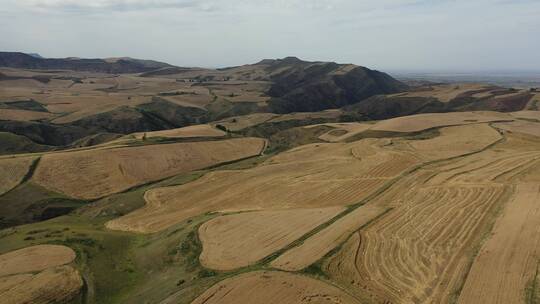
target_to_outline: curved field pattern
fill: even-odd
[[[353,211],[311,237],[298,246],[291,249],[272,261],[271,266],[280,269],[288,271],[298,271],[312,264],[321,258],[341,243],[345,241],[351,233],[365,225],[388,210],[382,207],[373,205],[365,205]]]
[[[300,237],[338,214],[344,208],[335,207],[331,208],[250,212],[219,217],[205,223],[199,229],[199,235],[203,248],[200,258],[201,264],[208,268],[220,270],[229,270],[250,265],[293,242]]]
[[[17,250],[1,255],[0,256],[0,296],[2,303],[10,304],[27,303],[45,304],[52,303],[62,303],[72,298],[78,294],[83,284],[83,282],[77,270],[67,264],[71,263],[75,258],[75,252],[68,247],[55,245],[38,245]]]
[[[32,157],[26,157],[24,158],[8,158],[0,159],[0,195],[4,194],[18,185],[23,179],[30,169],[32,164],[36,158]]]
[[[379,189],[390,179],[400,175],[403,171],[417,163],[416,158],[411,154],[393,151],[385,146],[387,140],[364,140],[348,144],[314,144],[303,146],[275,156],[256,168],[239,171],[222,171],[212,172],[193,182],[184,185],[150,190],[145,194],[146,206],[131,213],[107,223],[107,227],[112,229],[141,232],[154,232],[162,230],[186,219],[207,212],[233,212],[251,210],[318,208],[349,205],[357,203]]]
[[[375,124],[371,129],[377,131],[406,132],[418,132],[424,130],[433,128],[457,125],[472,124],[490,122],[511,121],[515,119],[507,114],[495,112],[459,112],[457,113],[438,113],[420,114],[395,118],[382,121]]]
[[[243,274],[220,282],[208,290],[191,303],[194,304],[229,304],[246,303],[269,304],[279,303],[296,304],[361,304],[358,300],[338,288],[323,282],[303,276],[284,272],[266,271],[260,271]]]
[[[410,146],[427,160],[435,160],[449,158],[467,154],[485,148],[503,138],[496,130],[486,124],[468,125],[440,128],[440,135],[432,139],[409,141]]]
[[[178,174],[211,166],[221,163],[259,155],[265,147],[265,140],[257,138],[240,138],[220,141],[193,142],[118,148],[56,153],[48,154],[43,156],[32,180],[43,186],[77,198],[88,199],[93,199],[128,189],[134,186],[161,179]]]
[[[358,233],[346,243],[342,250],[329,261],[326,267],[333,279],[360,293],[368,293],[379,303],[446,303],[451,292],[458,286],[468,263],[464,256],[478,240],[486,216],[493,205],[503,194],[505,188],[495,186],[428,187],[417,191],[411,191],[405,199],[405,203],[390,212],[382,218]]]

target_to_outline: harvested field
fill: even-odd
[[[287,271],[298,271],[312,264],[321,258],[337,246],[345,241],[352,233],[368,223],[386,211],[383,207],[367,205],[359,208],[348,214],[316,234],[309,238],[300,245],[289,250],[272,262],[270,266]]]
[[[229,304],[246,303],[269,304],[281,303],[294,304],[334,304],[338,303],[343,304],[361,303],[360,302],[342,290],[323,282],[310,278],[290,273],[269,271],[261,271],[243,274],[223,281],[212,287],[196,299],[192,304]]]
[[[90,150],[49,154],[43,156],[36,170],[32,180],[45,187],[68,195],[76,198],[91,199],[122,191],[134,186],[161,179],[178,174],[211,166],[221,163],[245,158],[260,154],[265,145],[265,141],[257,138],[240,138],[220,141],[194,142],[119,148]]]
[[[430,86],[424,90],[413,91],[409,92],[396,94],[390,96],[409,97],[432,97],[436,98],[442,102],[448,102],[454,99],[460,95],[470,92],[481,91],[486,91],[488,92],[477,93],[473,96],[478,97],[484,97],[491,96],[491,93],[489,93],[489,87],[483,84],[467,83],[461,84],[450,84],[436,85]]]
[[[417,132],[428,129],[439,127],[487,122],[508,121],[514,120],[511,115],[494,112],[455,112],[453,113],[440,113],[420,114],[395,118],[381,121],[375,124],[370,130],[379,131],[402,132]]]
[[[468,125],[440,128],[440,135],[434,138],[423,140],[419,140],[407,141],[410,146],[427,160],[433,160],[449,158],[467,154],[472,152],[479,151],[503,138],[496,130],[486,124],[480,125]]]
[[[75,252],[68,247],[56,245],[38,245],[36,246],[28,247],[0,255],[0,277],[21,273],[34,272],[45,270],[45,269],[70,263],[75,259]]]
[[[334,129],[323,134],[318,137],[322,140],[329,142],[341,142],[351,137],[369,129],[369,128],[373,126],[372,124],[358,123],[327,123],[322,125],[327,126],[334,128]],[[310,127],[320,126],[320,125],[312,125],[305,128],[312,128]]]
[[[0,196],[18,185],[29,171],[32,164],[36,159],[32,157],[26,157],[24,158],[6,158],[0,159]]]
[[[200,257],[201,264],[208,268],[220,270],[230,270],[253,264],[267,256],[291,243],[305,234],[338,214],[344,208],[335,207],[331,208],[250,212],[218,217],[202,225],[199,230],[199,237],[204,247]]]
[[[385,148],[386,140],[363,140],[358,142],[346,144],[313,144],[299,147],[275,156],[256,168],[239,171],[222,171],[212,172],[193,182],[180,186],[152,189],[145,194],[146,206],[127,215],[114,220],[107,224],[109,228],[122,230],[142,232],[157,232],[188,218],[207,212],[227,212],[251,210],[317,208],[348,205],[357,203],[384,185],[388,179],[398,176],[405,170],[417,164],[417,159],[413,155],[393,151],[391,146]]]
[[[451,182],[454,183],[474,183],[506,182],[511,178],[526,170],[540,158],[540,151],[521,152],[511,151],[502,151],[498,152],[490,151],[486,151],[467,158],[462,159],[454,163],[442,166],[439,173],[435,175],[429,180],[428,185],[439,185]]]
[[[498,123],[494,124],[494,126],[503,130],[509,131],[512,132],[516,132],[530,135],[540,137],[540,123],[535,122],[523,121],[514,121],[512,122]]]
[[[459,304],[476,303],[499,303],[503,304],[535,303],[529,301],[529,288],[536,289],[535,283],[538,273],[538,256],[540,252],[540,233],[537,229],[540,225],[540,184],[536,183],[518,184],[513,199],[507,203],[501,216],[498,220],[489,239],[483,246],[476,258],[467,278],[459,299]]]
[[[144,135],[147,138],[159,137],[170,138],[180,138],[203,137],[222,137],[227,134],[223,131],[215,128],[209,125],[195,125],[186,127],[161,131],[145,132],[135,133],[131,135],[138,139],[142,139]]]
[[[480,240],[487,221],[489,212],[504,193],[504,187],[473,185],[414,189],[406,193],[400,205],[366,228],[361,230],[345,244],[341,250],[328,261],[326,268],[332,279],[342,284],[345,288],[361,295],[370,295],[371,300],[378,303],[447,303],[455,290],[459,288],[462,278],[466,273],[468,262],[467,256]]]
[[[509,114],[516,118],[523,119],[533,120],[537,120],[540,121],[540,111],[517,111],[519,112],[515,112],[509,113]]]
[[[22,303],[37,303],[35,304],[58,303],[69,299],[78,294],[83,284],[82,280],[77,270],[70,266],[64,265],[71,263],[75,258],[75,252],[68,247],[56,245],[38,245],[17,250],[0,255],[0,297],[3,303],[17,304]]]

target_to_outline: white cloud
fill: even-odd
[[[257,61],[265,57],[274,58],[293,55],[310,60],[330,60],[355,63],[381,69],[492,69],[540,68],[540,33],[540,0],[275,0],[0,0],[0,49],[40,52],[45,56],[111,57],[128,56],[168,61],[174,64],[193,66],[227,66]]]
[[[133,10],[155,8],[178,8],[201,7],[205,5],[200,5],[201,1],[193,0],[90,0],[86,1],[76,0],[19,0],[18,2],[28,8],[57,9],[82,11],[83,10]]]

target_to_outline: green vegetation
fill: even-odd
[[[42,104],[32,99],[27,99],[29,100],[8,101],[4,102],[0,102],[0,109],[4,108],[7,109],[12,109],[23,110],[41,112],[49,112],[46,107]]]
[[[6,228],[12,226],[35,222],[53,217],[58,215],[62,215],[68,213],[73,210],[86,204],[86,201],[73,199],[62,194],[51,191],[31,182],[27,182],[22,184],[0,197],[0,228]]]
[[[21,153],[28,153],[49,151],[55,148],[51,146],[41,145],[34,142],[27,137],[7,132],[0,132],[0,142],[2,143],[0,146],[0,155],[12,154]]]

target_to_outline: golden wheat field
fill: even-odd
[[[202,265],[212,269],[229,270],[251,265],[274,252],[284,247],[300,237],[338,214],[345,209],[338,207],[329,208],[249,212],[219,217],[203,224],[199,229],[199,235],[203,248],[200,258]]]
[[[45,187],[74,197],[87,199],[96,198],[124,190],[137,185],[164,178],[184,172],[200,169],[221,163],[259,155],[264,148],[265,140],[254,138],[241,138],[218,141],[193,142],[185,143],[175,143],[160,145],[151,145],[117,148],[67,152],[47,154],[42,157],[33,177],[33,181]]]

